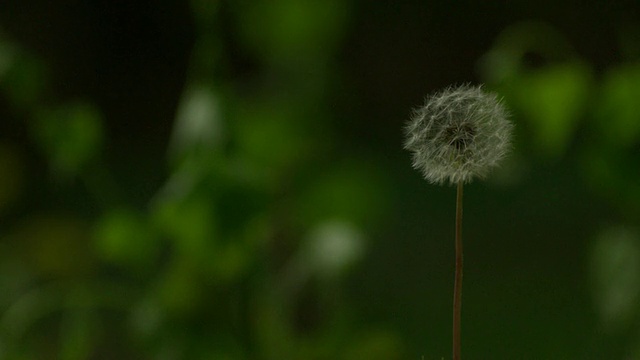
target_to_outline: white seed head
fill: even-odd
[[[454,184],[459,182],[468,183],[475,177],[484,178],[491,168],[495,167],[510,148],[512,125],[508,118],[506,109],[495,94],[486,92],[479,86],[462,85],[457,87],[450,87],[427,98],[424,105],[414,110],[412,117],[406,127],[406,139],[404,147],[413,153],[413,167],[422,172],[426,180],[439,184],[447,182]]]

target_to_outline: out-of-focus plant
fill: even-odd
[[[522,128],[529,136],[522,139],[529,147],[529,152],[546,160],[562,158],[566,154],[586,112],[586,108],[593,89],[593,75],[590,66],[576,55],[569,42],[548,24],[527,22],[513,25],[504,30],[496,39],[493,46],[481,60],[479,66],[482,76],[486,83],[500,92],[513,109],[515,118],[523,120]]]
[[[191,1],[197,36],[167,152],[167,180],[144,205],[122,199],[117,180],[101,159],[109,150],[104,115],[91,101],[60,101],[42,96],[50,93],[46,66],[7,40],[0,41],[0,85],[50,169],[43,196],[57,196],[72,202],[75,196],[90,204],[91,212],[67,202],[64,215],[45,203],[20,212],[19,221],[3,227],[0,278],[4,291],[0,298],[0,357],[33,359],[54,354],[62,359],[89,359],[99,354],[110,358],[209,359],[361,359],[402,359],[404,346],[393,332],[358,328],[349,313],[350,306],[342,285],[344,278],[366,251],[368,235],[377,228],[386,191],[382,172],[359,159],[345,158],[337,151],[337,141],[326,119],[333,117],[326,94],[339,85],[331,70],[349,15],[348,2],[278,1],[226,2],[195,0]],[[234,67],[230,45],[253,64],[247,74]],[[239,43],[230,44],[229,31],[240,36]],[[9,155],[0,166],[16,168]]]
[[[640,221],[640,104],[640,58],[631,58],[597,72],[588,61],[581,58],[562,34],[547,24],[527,22],[513,25],[503,32],[479,64],[482,76],[488,84],[500,91],[511,105],[515,114],[514,119],[522,121],[516,128],[522,144],[521,151],[542,156],[526,156],[540,162],[564,163],[582,179],[596,198],[602,199],[619,213],[620,226],[612,227],[607,223],[599,225],[606,230],[594,237],[590,253],[589,272],[593,289],[593,302],[605,333],[627,333],[637,337],[640,332],[637,316],[638,310],[638,249],[640,245],[635,228]],[[637,350],[630,345],[625,353],[632,357],[637,356]]]

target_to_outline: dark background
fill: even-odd
[[[465,188],[465,278],[463,304],[463,354],[470,359],[631,359],[640,357],[640,47],[640,7],[636,2],[354,1],[267,0],[245,1],[21,1],[0,3],[0,358],[14,359],[438,359],[450,357],[453,259],[454,188],[429,184],[411,167],[410,154],[403,150],[403,125],[427,94],[452,84],[480,83],[503,96],[516,128],[513,152],[487,180],[474,182]]]

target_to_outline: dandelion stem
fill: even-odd
[[[457,185],[456,210],[455,250],[456,254],[455,269],[454,299],[453,304],[453,360],[461,360],[461,333],[460,329],[461,319],[462,286],[463,274],[463,254],[462,231],[463,197],[463,183],[461,180]]]

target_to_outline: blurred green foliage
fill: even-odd
[[[31,131],[37,144],[41,146],[43,152],[48,154],[54,174],[74,174],[79,172],[81,167],[89,162],[100,150],[103,139],[102,119],[98,110],[86,103],[68,104],[55,110],[43,109],[35,115]]]
[[[637,72],[637,61],[611,66],[597,81],[593,75],[595,71],[587,62],[576,55],[562,35],[546,24],[528,22],[515,25],[505,30],[481,62],[482,73],[487,83],[502,92],[518,119],[522,121],[531,137],[525,140],[530,146],[530,153],[543,155],[545,160],[556,161],[569,157],[568,151],[579,153],[583,167],[580,171],[584,173],[585,181],[592,183],[603,196],[610,197],[615,202],[623,201],[630,216],[638,214],[640,201],[640,187],[637,157],[640,134],[640,110],[637,100],[640,82]],[[543,65],[533,66],[529,60],[533,56]],[[587,138],[582,142],[577,141],[581,138]]]
[[[638,58],[612,66],[596,77],[594,67],[579,57],[560,33],[546,24],[525,22],[511,26],[498,38],[481,63],[484,77],[488,84],[501,91],[526,130],[519,129],[519,136],[528,135],[526,151],[541,156],[538,161],[559,162],[575,158],[570,170],[579,174],[596,196],[606,199],[622,214],[619,225],[606,222],[597,225],[602,229],[591,236],[588,262],[591,293],[602,331],[610,336],[614,334],[639,334],[640,330],[637,313],[640,309],[638,300],[640,259],[638,255],[639,240],[637,225],[640,221],[640,105],[640,78],[638,74]],[[618,353],[633,358],[640,356],[636,339],[621,345]]]
[[[166,182],[143,207],[117,199],[104,158],[110,147],[103,114],[91,101],[74,101],[58,104],[42,95],[51,91],[44,75],[46,66],[5,39],[1,42],[2,86],[14,107],[24,113],[30,137],[47,161],[52,181],[82,184],[102,208],[91,216],[26,216],[22,227],[6,229],[14,234],[3,239],[3,279],[11,285],[3,297],[2,340],[0,347],[3,358],[40,358],[50,353],[61,359],[117,358],[200,359],[324,359],[333,358],[356,359],[367,353],[371,359],[401,358],[400,340],[391,332],[363,333],[341,319],[347,305],[338,300],[341,280],[363,250],[366,237],[361,227],[373,225],[381,214],[380,205],[386,191],[375,167],[361,165],[358,161],[328,163],[323,156],[336,157],[331,131],[321,120],[329,115],[322,96],[327,85],[323,79],[344,30],[346,2],[281,1],[252,4],[238,2],[231,9],[247,51],[254,53],[264,74],[276,73],[281,80],[273,84],[256,77],[254,93],[242,93],[240,83],[217,76],[230,59],[215,47],[223,42],[215,25],[222,17],[215,2],[193,1],[198,33],[187,82],[178,107],[167,154],[169,169]],[[7,202],[22,179],[9,153],[0,164],[17,178],[3,177]],[[300,84],[297,73],[315,74],[307,84]],[[26,257],[18,262],[8,260],[17,255]]]

